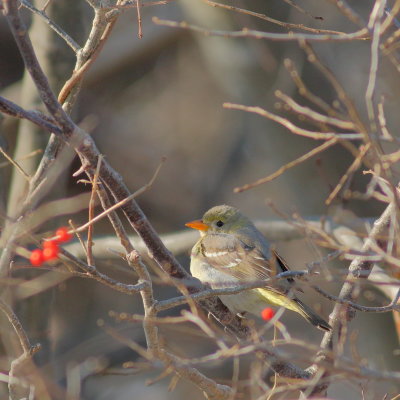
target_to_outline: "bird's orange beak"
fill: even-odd
[[[202,220],[196,220],[189,222],[185,224],[185,226],[202,231],[207,231],[209,228],[209,226],[203,223]]]

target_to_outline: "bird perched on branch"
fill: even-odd
[[[254,224],[237,209],[226,205],[221,205],[212,208],[205,213],[202,219],[187,223],[186,226],[199,230],[200,238],[192,249],[190,269],[193,276],[215,288],[233,287],[239,284],[268,279],[289,269],[285,262],[275,251],[271,250],[268,242]],[[331,331],[331,326],[308,306],[293,295],[293,279],[287,278],[278,280],[263,288],[257,288],[230,295],[221,295],[220,298],[230,311],[236,314],[250,313],[259,317],[263,309],[268,305],[282,307],[297,312],[313,325],[322,330]]]

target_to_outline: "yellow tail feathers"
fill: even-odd
[[[272,305],[285,308],[298,313],[302,316],[313,325],[320,329],[325,331],[329,331],[333,328],[323,319],[314,312],[311,308],[295,297],[294,298],[290,298],[285,295],[274,290],[263,289],[259,288],[261,289],[256,289],[266,302]]]

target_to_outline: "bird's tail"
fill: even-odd
[[[297,304],[296,311],[300,314],[308,321],[313,325],[322,330],[327,331],[331,331],[332,327],[323,319],[318,315],[308,306],[298,299],[294,298],[292,301]]]
[[[275,306],[282,307],[289,309],[298,313],[302,316],[313,325],[322,330],[327,331],[331,331],[331,326],[324,320],[315,313],[311,308],[295,297],[290,299],[285,293],[280,292],[275,289],[269,288],[260,288],[255,290],[261,295],[263,300]]]

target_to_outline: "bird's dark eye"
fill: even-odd
[[[219,219],[216,223],[217,228],[218,227],[221,227],[225,224],[220,220]]]

